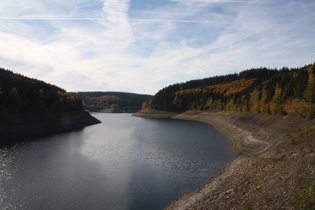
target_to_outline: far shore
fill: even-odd
[[[176,113],[164,111],[152,110],[141,110],[141,111],[134,113],[133,116],[146,118],[157,119],[169,119],[177,115]]]
[[[187,120],[200,122],[208,124],[212,126],[228,138],[233,143],[233,150],[242,155],[222,169],[220,173],[212,177],[196,190],[186,193],[166,207],[167,209],[242,209],[250,203],[250,199],[264,200],[267,194],[269,197],[269,206],[275,207],[280,206],[290,208],[290,196],[294,192],[288,184],[283,185],[276,180],[281,176],[285,178],[282,179],[287,183],[293,182],[290,176],[290,164],[292,160],[296,161],[300,161],[295,152],[291,152],[287,160],[283,158],[287,155],[280,145],[290,137],[291,133],[308,128],[315,125],[314,120],[309,120],[295,116],[276,116],[265,114],[244,113],[236,112],[189,111],[182,113],[176,113],[146,110],[136,113],[132,116],[151,118],[164,118],[180,120]],[[272,173],[267,174],[263,172],[267,167],[269,171],[274,168]],[[282,160],[282,166],[280,162],[267,162],[270,160],[278,160]],[[308,156],[303,156],[307,161]],[[289,168],[285,168],[284,162]],[[259,166],[259,162],[264,163]],[[250,204],[256,206],[260,204]],[[273,190],[275,186],[277,191]],[[250,179],[246,178],[250,175]],[[263,197],[257,197],[258,195]],[[263,189],[263,191],[258,190]]]

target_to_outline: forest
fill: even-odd
[[[144,95],[131,93],[119,92],[79,92],[75,93],[71,93],[71,95],[79,97],[83,100],[83,104],[84,108],[90,111],[100,111],[106,109],[110,109],[117,112],[136,112],[140,110],[142,105],[142,102],[147,101],[153,99],[153,95]]]
[[[315,65],[311,64],[298,68],[290,68],[284,67],[280,69],[259,68],[246,70],[239,73],[213,77],[199,80],[194,80],[182,83],[174,84],[164,88],[157,93],[151,101],[147,101],[142,104],[142,110],[150,109],[179,112],[190,110],[200,110],[219,111],[217,110],[263,113],[282,115],[288,114],[297,115],[310,119],[315,117]]]
[[[32,79],[22,75],[13,73],[12,71],[0,68],[0,113],[13,112],[21,113],[26,112],[54,112],[77,111],[83,111],[82,100],[76,96],[72,96],[64,90],[54,85],[48,84],[42,81],[36,79]]]
[[[72,96],[63,89],[36,79],[29,78],[11,71],[0,68],[0,146],[17,142],[35,139],[35,138],[80,129],[87,126],[99,123],[101,122],[93,117],[83,109],[82,100],[76,96]]]

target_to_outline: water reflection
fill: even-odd
[[[153,120],[147,119],[149,122],[137,129],[138,131],[135,135],[136,142],[134,150],[138,150],[138,154],[132,168],[133,169],[132,180],[135,180],[130,188],[130,194],[138,194],[131,209],[160,209],[183,193],[193,189],[198,186],[210,176],[215,173],[234,156],[234,153],[229,153],[230,146],[224,137],[212,128],[207,125],[193,122],[164,120]],[[151,186],[150,188],[143,186]]]
[[[99,163],[99,169],[106,178],[106,181],[104,182],[105,188],[110,191],[106,193],[106,197],[105,199],[115,201],[116,205],[114,209],[127,209],[131,202],[128,193],[128,188],[130,181],[130,169],[132,160],[130,157],[133,152],[131,149],[133,141],[129,140],[134,129],[135,129],[132,124],[125,124],[123,120],[119,119],[115,119],[107,120],[102,124],[97,125],[85,132],[85,136],[90,141],[85,141],[85,145],[81,148],[80,153],[84,156]],[[124,125],[122,127],[119,122]]]
[[[181,194],[198,186],[210,176],[218,171],[225,164],[235,158],[236,154],[230,151],[230,143],[208,125],[190,122],[163,120],[155,120],[136,118],[126,114],[95,114],[104,123],[88,127],[80,131],[58,135],[34,141],[1,148],[0,181],[0,209],[161,209]]]

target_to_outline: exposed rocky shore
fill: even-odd
[[[196,121],[206,123],[213,126],[229,139],[232,141],[234,150],[241,154],[241,156],[229,164],[218,174],[211,178],[196,190],[186,193],[169,205],[166,209],[312,209],[315,204],[315,157],[314,153],[315,149],[315,121],[291,116],[273,116],[265,114],[257,114],[232,112],[197,112],[191,111],[179,114],[163,112],[162,113],[154,112],[140,112],[135,114],[135,116],[155,118],[165,118]]]
[[[35,138],[43,136],[51,135],[64,132],[81,129],[84,127],[95,124],[100,123],[100,121],[93,117],[86,111],[78,111],[76,112],[57,112],[53,113],[49,112],[25,113],[1,113],[0,116],[0,145],[2,144],[13,143],[19,141],[29,140]]]

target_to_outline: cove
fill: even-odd
[[[217,173],[229,162],[238,157],[232,150],[231,143],[215,129],[208,125],[196,122],[161,119],[149,119],[133,117],[129,114],[106,114],[98,113],[92,115],[103,123],[87,127],[79,131],[52,136],[0,148],[0,209],[131,209],[161,209],[184,193],[196,188],[213,175]]]

